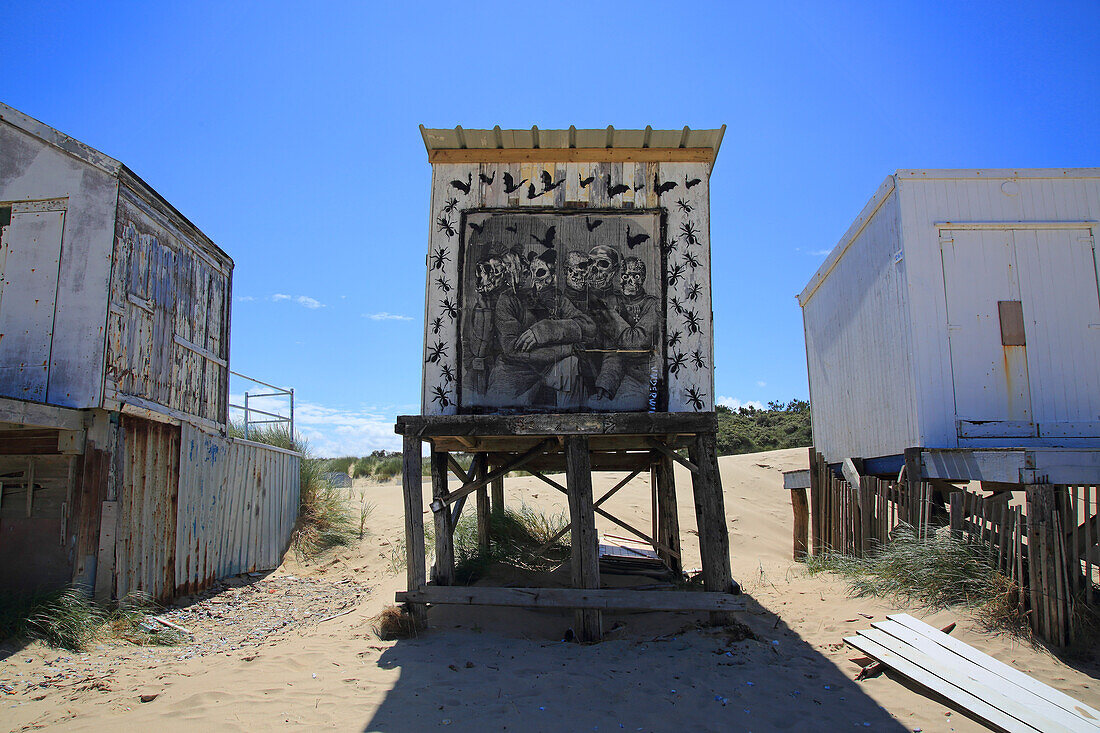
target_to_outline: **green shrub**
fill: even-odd
[[[770,402],[765,410],[752,407],[742,407],[735,411],[721,405],[716,406],[718,421],[718,449],[720,455],[740,454],[779,449],[808,446],[812,444],[809,403],[803,400],[794,399],[787,403]]]

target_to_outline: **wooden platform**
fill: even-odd
[[[662,610],[708,610],[719,624],[741,606],[728,595],[736,588],[731,577],[728,536],[716,448],[717,416],[712,413],[587,413],[506,415],[400,416],[394,430],[404,437],[404,480],[408,592],[399,595],[414,614],[423,617],[426,603],[456,603],[502,605],[544,605],[552,598],[557,605],[576,609],[575,634],[583,641],[597,640],[601,634],[600,609],[623,608],[654,610],[651,605],[658,602]],[[570,515],[572,589],[536,589],[446,588],[454,583],[454,527],[469,495],[476,495],[479,542],[488,548],[491,512],[504,505],[504,479],[509,472],[522,469],[568,497]],[[706,594],[673,594],[627,591],[641,595],[635,600],[600,588],[596,513],[652,546],[675,575],[682,571],[673,466],[677,461],[691,472]],[[599,506],[643,470],[650,473],[653,498],[653,522],[649,535]],[[431,443],[432,503],[436,559],[429,586],[426,572],[422,508],[421,442]],[[593,498],[591,472],[595,470],[629,471],[630,475],[598,499]],[[474,457],[469,471],[461,467],[450,452],[472,453]],[[550,472],[566,472],[566,486],[543,474]],[[458,478],[461,486],[452,492],[448,485],[448,473]],[[688,459],[679,454],[687,448]]]

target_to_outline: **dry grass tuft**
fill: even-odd
[[[417,637],[422,626],[415,617],[403,609],[396,606],[389,606],[371,620],[374,633],[382,640],[404,639]]]

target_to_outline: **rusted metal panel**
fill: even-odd
[[[175,595],[176,507],[178,490],[180,427],[129,416],[122,416],[124,462],[120,488],[118,532],[115,547],[115,595],[120,599],[134,592],[146,593],[156,599],[166,599]]]
[[[181,427],[180,474],[176,531],[175,582],[179,593],[194,592],[210,585],[217,579],[245,572],[270,569],[278,565],[289,542],[298,512],[300,454],[249,441],[222,438],[184,422]]]

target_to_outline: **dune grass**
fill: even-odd
[[[1026,617],[1017,607],[1018,587],[998,570],[996,560],[987,547],[953,538],[946,532],[933,533],[925,538],[918,537],[912,528],[901,524],[892,540],[863,558],[831,553],[806,557],[806,568],[809,573],[832,572],[845,577],[851,594],[860,597],[877,596],[937,609],[960,606],[972,610],[977,618],[992,628],[1022,630],[1026,628]]]
[[[455,577],[458,584],[471,584],[485,575],[491,565],[496,564],[529,571],[542,571],[554,568],[570,556],[570,536],[568,532],[555,542],[550,543],[554,536],[568,525],[568,518],[562,513],[546,514],[523,503],[518,508],[507,507],[490,515],[490,543],[487,551],[479,546],[476,513],[468,510],[460,519],[454,533]],[[434,547],[434,528],[429,523],[426,527],[426,541],[429,548]]]
[[[187,642],[187,637],[178,631],[157,625],[147,618],[160,610],[146,597],[137,595],[129,597],[112,609],[98,605],[79,589],[68,588],[57,592],[28,596],[6,596],[0,603],[0,638],[18,637],[41,640],[51,646],[77,652],[87,650],[93,642],[107,638],[121,639],[140,646],[175,645]]]

